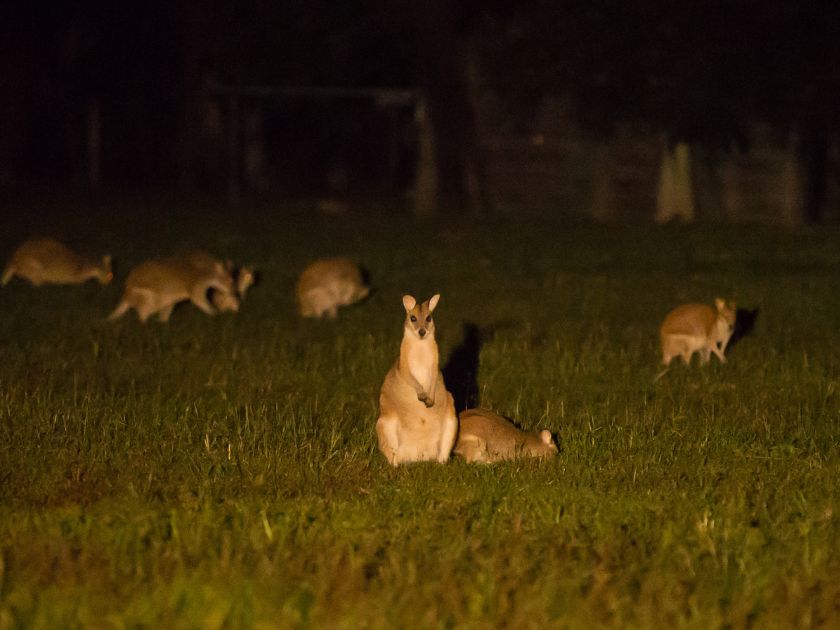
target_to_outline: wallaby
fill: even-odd
[[[419,305],[413,296],[406,295],[402,298],[406,314],[399,358],[387,373],[380,391],[380,415],[376,424],[379,449],[393,467],[408,462],[434,460],[443,463],[448,460],[456,438],[458,423],[452,396],[446,389],[439,365],[438,348],[434,337],[435,327],[432,314],[441,296],[437,295]]]
[[[687,365],[693,354],[699,351],[702,365],[708,363],[713,352],[723,364],[727,362],[724,353],[734,329],[736,318],[736,304],[716,297],[714,309],[704,304],[685,304],[677,307],[666,316],[660,330],[660,335],[662,350],[662,362],[667,369],[674,357],[680,356]]]
[[[175,304],[188,299],[206,314],[213,315],[216,311],[208,300],[207,294],[210,289],[233,295],[235,290],[230,272],[223,263],[216,261],[206,269],[178,256],[146,261],[131,270],[126,280],[122,300],[107,319],[114,320],[122,316],[131,308],[135,308],[141,322],[145,322],[152,314],[157,313],[161,322],[168,321]]]
[[[352,261],[343,257],[318,260],[309,265],[301,274],[296,287],[297,300],[301,316],[319,318],[325,315],[335,319],[339,307],[352,304],[366,298],[370,289],[365,284],[361,269]]]
[[[107,255],[98,260],[87,257],[74,251],[64,244],[52,238],[32,238],[21,243],[13,254],[2,276],[2,285],[5,285],[16,275],[29,281],[36,287],[44,283],[65,284],[79,284],[95,277],[102,285],[112,281],[111,256]]]
[[[558,449],[550,431],[530,432],[522,431],[505,418],[485,409],[475,408],[465,410],[459,414],[459,433],[457,442],[453,452],[462,457],[468,462],[491,463],[523,457],[551,457],[557,455]]]
[[[210,303],[220,311],[238,311],[240,304],[244,298],[248,288],[254,284],[255,278],[254,272],[250,267],[242,266],[237,269],[230,260],[225,260],[224,266],[234,282],[234,293],[217,290],[213,290],[210,295]],[[193,249],[179,256],[199,272],[212,272],[220,262],[208,252],[198,249]]]
[[[238,269],[233,269],[232,273],[234,281],[235,294],[228,293],[220,291],[212,291],[210,298],[211,303],[220,311],[238,311],[240,305],[244,298],[248,288],[254,284],[255,278],[253,270],[248,267],[243,266]]]

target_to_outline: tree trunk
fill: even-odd
[[[420,64],[420,79],[426,101],[426,111],[434,138],[438,202],[476,213],[483,211],[484,201],[479,141],[470,81],[468,48],[465,35],[458,30],[455,6],[445,0],[433,0],[427,3],[404,5],[411,8]]]
[[[418,150],[414,189],[414,210],[417,215],[429,215],[434,213],[438,206],[438,181],[434,133],[426,112],[425,99],[420,99],[415,107],[415,123],[417,131],[417,140]]]
[[[655,217],[655,222],[661,224],[677,219],[689,223],[695,219],[696,213],[696,205],[691,170],[691,156],[689,147],[687,143],[679,142],[672,148],[666,146],[662,157],[657,195],[657,211]]]
[[[802,139],[800,145],[800,158],[802,166],[803,188],[802,193],[803,217],[806,222],[812,224],[819,223],[822,219],[827,187],[828,149],[827,133],[823,125],[816,121],[811,121],[803,125]]]
[[[101,100],[93,96],[87,103],[86,120],[86,174],[87,184],[90,189],[97,190],[102,184],[102,155],[103,149]]]
[[[804,205],[802,166],[800,158],[799,143],[796,137],[792,136],[788,143],[782,168],[781,177],[781,208],[780,221],[784,226],[793,227],[803,224],[805,218]]]
[[[591,214],[593,219],[599,223],[608,223],[614,221],[616,216],[615,187],[613,177],[613,162],[609,145],[599,145],[594,156],[594,170],[592,179],[593,184]]]
[[[738,166],[734,157],[726,157],[721,168],[722,205],[725,218],[730,221],[737,222],[743,218],[743,197],[741,189],[739,170]]]
[[[176,149],[176,163],[178,182],[182,188],[189,189],[195,187],[198,177],[198,150],[200,143],[203,87],[201,67],[205,46],[205,37],[204,18],[201,6],[194,0],[187,0],[180,5],[181,38],[180,63],[181,86],[180,103],[180,116]]]

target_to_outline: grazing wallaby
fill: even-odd
[[[34,238],[25,241],[15,250],[2,276],[2,284],[5,285],[16,275],[27,280],[37,287],[44,283],[65,284],[78,284],[94,278],[103,284],[109,283],[113,277],[111,266],[111,256],[107,255],[98,260],[79,254],[57,240],[50,238]]]
[[[434,336],[435,328],[432,315],[440,297],[437,293],[429,300],[420,304],[410,295],[402,296],[406,314],[399,358],[386,374],[380,393],[380,415],[376,424],[379,449],[391,465],[417,461],[434,460],[443,463],[448,460],[456,438],[458,423],[452,396],[446,389],[439,366],[438,349]]]
[[[237,269],[229,259],[223,265],[234,281],[235,292],[231,293],[219,290],[212,290],[209,301],[220,311],[238,311],[241,302],[244,298],[248,288],[254,284],[255,278],[254,272],[250,267],[244,266]],[[193,249],[184,254],[180,257],[199,272],[212,272],[220,262],[205,250]]]
[[[171,257],[162,259],[150,260],[140,264],[131,271],[126,279],[122,300],[107,319],[114,320],[120,317],[130,309],[135,308],[141,322],[145,322],[152,314],[157,313],[160,320],[164,322],[168,321],[175,304],[188,299],[206,314],[213,315],[216,311],[208,300],[207,294],[210,289],[233,295],[235,290],[230,272],[223,263],[216,261],[206,269],[195,265],[181,257]]]
[[[338,307],[355,303],[365,298],[371,290],[365,284],[361,269],[352,261],[343,257],[317,260],[311,264],[302,272],[296,287],[297,299],[301,316],[319,318],[325,315],[333,319],[337,316]]]
[[[519,429],[511,422],[505,418],[485,409],[475,408],[465,410],[459,414],[459,433],[457,442],[453,452],[465,458],[467,462],[490,463],[522,457],[536,457],[540,458],[554,456],[559,452],[548,429],[537,432],[526,432]]]
[[[660,329],[662,352],[662,363],[667,367],[675,356],[680,356],[688,365],[694,352],[699,352],[702,364],[708,363],[713,352],[723,364],[727,362],[724,353],[734,329],[736,318],[736,306],[734,302],[726,302],[720,298],[715,299],[715,310],[706,304],[685,304],[677,307],[667,315]]]

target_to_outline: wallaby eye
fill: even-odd
[[[417,320],[416,316],[412,315],[410,317],[410,321],[412,322],[416,322]]]
[[[426,322],[431,322],[432,320],[432,316],[430,315],[426,317]]]

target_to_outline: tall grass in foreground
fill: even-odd
[[[836,348],[840,343],[840,230],[808,231],[606,228],[503,219],[476,226],[418,222],[398,214],[323,218],[297,211],[245,213],[238,218],[180,208],[153,220],[157,208],[128,205],[121,213],[94,209],[84,223],[49,213],[36,225],[24,204],[19,222],[0,236],[0,256],[30,233],[53,233],[111,251],[120,263],[116,285],[33,289],[18,281],[0,291],[0,628],[29,627],[687,627],[832,627],[840,624],[840,519],[837,514],[840,431]],[[435,290],[444,296],[435,315],[443,360],[458,346],[465,321],[485,329],[478,380],[481,403],[530,427],[548,427],[559,436],[561,455],[551,462],[514,462],[492,466],[420,464],[391,470],[376,450],[373,429],[381,380],[399,349],[403,291],[426,298]],[[176,310],[169,325],[139,325],[132,315],[112,325],[102,320],[116,302],[127,270],[145,257],[167,253],[187,241],[258,267],[263,275],[238,315],[209,318],[188,305]],[[709,301],[719,293],[760,311],[754,332],[731,349],[729,364],[674,369],[658,382],[657,327],[666,311],[683,300]],[[370,269],[377,293],[333,322],[299,322],[291,299],[295,276],[314,256],[350,254]]]

